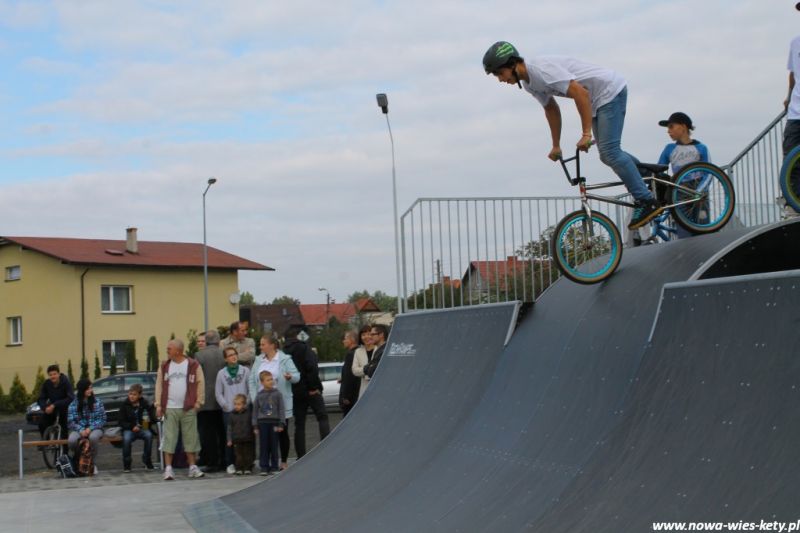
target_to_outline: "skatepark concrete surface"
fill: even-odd
[[[176,470],[176,480],[169,482],[162,481],[160,472],[124,475],[119,472],[101,472],[93,478],[58,479],[51,475],[27,477],[23,480],[3,478],[0,483],[18,491],[0,493],[0,531],[17,533],[28,532],[78,531],[83,532],[189,532],[194,531],[182,514],[186,506],[214,499],[257,484],[275,482],[278,476],[266,478],[258,476],[230,476],[214,473],[200,479],[187,479],[184,471]]]

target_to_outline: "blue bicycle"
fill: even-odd
[[[618,266],[622,257],[623,245],[619,230],[613,221],[603,213],[592,210],[589,201],[594,200],[633,208],[635,204],[617,198],[592,194],[588,191],[619,186],[623,183],[618,181],[589,185],[580,173],[580,151],[573,157],[559,160],[567,179],[571,185],[579,187],[582,208],[567,215],[558,223],[552,236],[551,245],[552,254],[558,268],[564,276],[578,283],[591,284],[600,282],[612,275]],[[693,234],[702,234],[715,232],[725,226],[732,216],[735,205],[735,194],[732,182],[722,169],[710,163],[699,162],[686,165],[674,176],[669,175],[667,165],[641,163],[637,165],[646,184],[655,190],[658,201],[664,207],[663,222],[670,216],[679,225]],[[571,173],[567,163],[575,162],[575,178]]]

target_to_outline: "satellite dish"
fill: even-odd
[[[239,303],[241,299],[241,296],[239,292],[234,292],[229,295],[229,300],[231,304],[235,305]]]

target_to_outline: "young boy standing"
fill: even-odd
[[[667,127],[667,133],[674,143],[666,145],[660,156],[658,164],[669,164],[673,175],[677,174],[684,165],[696,162],[710,162],[708,150],[705,144],[691,138],[691,132],[695,129],[689,116],[681,112],[674,112],[665,120],[659,121],[659,126]]]
[[[274,378],[269,371],[264,370],[259,373],[259,378],[263,388],[257,395],[253,407],[252,419],[253,425],[257,427],[256,431],[259,436],[259,463],[262,477],[278,471],[279,450],[277,433],[283,431],[282,421],[285,420],[285,408],[282,395],[274,386]]]
[[[248,409],[246,394],[237,394],[234,399],[233,403],[234,407],[227,418],[226,432],[227,434],[227,446],[233,448],[235,456],[235,474],[239,475],[244,474],[251,474],[254,461],[254,430],[250,413]]]
[[[695,162],[710,162],[708,148],[702,143],[691,138],[691,132],[694,128],[691,118],[683,112],[676,112],[671,114],[668,119],[659,121],[659,125],[667,128],[667,133],[674,142],[665,146],[659,158],[658,163],[664,165],[670,165],[673,177],[686,165]],[[678,238],[690,237],[694,235],[678,225],[676,229]]]
[[[153,435],[149,425],[156,420],[154,408],[146,399],[142,397],[143,388],[141,384],[135,383],[130,386],[127,397],[120,410],[119,419],[119,424],[123,432],[123,471],[127,473],[131,472],[131,451],[133,440],[144,440],[144,448],[142,458],[143,464],[148,471],[154,469],[151,459],[152,441]]]

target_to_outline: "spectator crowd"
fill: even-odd
[[[208,472],[223,471],[231,475],[251,475],[257,466],[261,475],[267,476],[287,468],[290,448],[290,427],[294,418],[294,449],[298,459],[306,454],[306,417],[310,409],[316,419],[321,440],[330,433],[330,425],[322,393],[317,354],[299,335],[302,327],[289,327],[282,342],[270,335],[261,336],[258,355],[245,322],[233,322],[225,339],[214,329],[198,336],[198,351],[192,358],[186,354],[183,341],[173,338],[167,345],[167,358],[158,365],[153,404],[144,397],[142,384],[131,384],[119,415],[123,472],[132,472],[132,447],[136,440],[142,440],[141,463],[146,470],[154,470],[152,458],[154,440],[159,439],[164,458],[163,480],[175,480],[174,467],[188,466],[188,478],[201,478]],[[41,432],[58,421],[67,440],[71,467],[85,476],[97,474],[94,462],[106,422],[106,413],[102,401],[95,397],[90,379],[80,379],[74,388],[57,365],[50,365],[38,401],[43,413],[38,426]],[[342,342],[347,351],[340,379],[339,404],[345,417],[364,393],[380,361],[388,334],[387,326],[373,325],[345,333]],[[161,435],[156,434],[157,422],[161,422]]]

